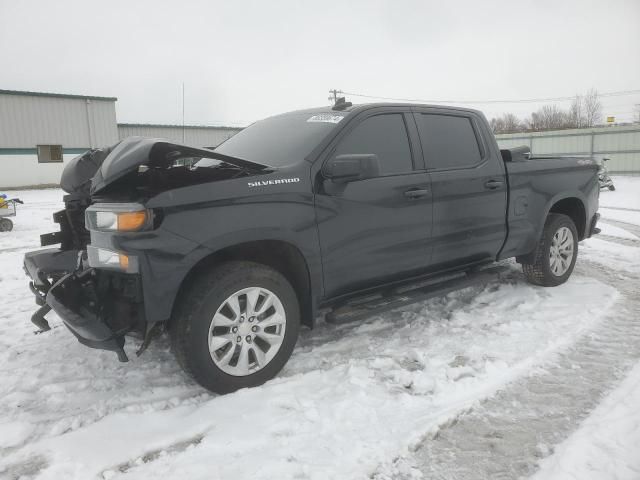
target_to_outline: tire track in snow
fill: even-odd
[[[627,211],[640,212],[640,209],[624,207],[617,207],[611,206],[601,205],[601,208],[606,209],[618,210]]]
[[[600,265],[581,259],[577,272],[594,277],[621,290],[624,296],[619,308],[608,316],[607,321],[582,338],[569,350],[561,354],[540,373],[520,380],[498,393],[418,445],[409,457],[397,461],[405,470],[392,474],[391,478],[406,478],[402,472],[411,469],[422,472],[424,478],[441,480],[514,479],[530,475],[536,471],[538,460],[551,454],[554,446],[565,439],[599,402],[600,398],[606,394],[640,358],[640,279],[638,275],[627,275],[626,281],[621,282],[618,274]]]
[[[598,239],[605,240],[610,242],[633,247],[640,247],[640,239],[638,240],[626,238],[618,237],[610,235],[602,234],[598,234],[596,238]]]
[[[605,216],[603,216],[601,220],[602,223],[605,223],[622,228],[640,237],[640,226],[635,224],[617,220],[610,219]],[[596,237],[597,239],[597,234]]]

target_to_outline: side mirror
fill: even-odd
[[[324,166],[322,171],[324,176],[337,183],[344,183],[352,181],[365,179],[379,176],[379,161],[377,155],[373,154],[343,154],[330,159]]]

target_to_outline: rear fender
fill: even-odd
[[[544,226],[549,215],[554,206],[563,200],[570,199],[576,199],[580,201],[584,210],[585,220],[581,229],[577,224],[578,234],[581,239],[585,237],[589,222],[589,217],[587,211],[587,200],[584,194],[578,190],[572,190],[567,192],[561,192],[550,199],[547,203],[539,220],[536,231],[536,236],[530,240],[527,249],[529,253],[517,256],[517,261],[521,263],[530,263],[533,259],[535,252],[544,232]]]

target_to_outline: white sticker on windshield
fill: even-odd
[[[306,122],[313,122],[332,123],[336,124],[340,122],[345,116],[326,113],[322,114],[315,115],[309,118]]]

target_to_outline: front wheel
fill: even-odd
[[[551,213],[547,218],[540,241],[533,255],[530,263],[522,263],[523,272],[527,280],[531,283],[542,286],[557,286],[567,281],[574,268],[578,252],[578,237],[575,225],[571,218],[565,215]]]
[[[174,352],[183,369],[202,386],[216,393],[228,393],[240,388],[257,386],[271,379],[280,371],[291,355],[297,339],[300,320],[299,304],[295,291],[286,278],[272,268],[257,263],[233,261],[222,265],[192,282],[180,300],[170,326],[170,333]]]

